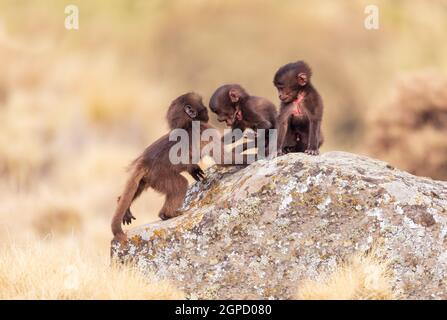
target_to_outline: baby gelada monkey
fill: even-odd
[[[278,131],[278,155],[290,152],[304,152],[311,155],[318,155],[320,146],[322,145],[324,139],[321,130],[321,125],[323,113],[323,103],[321,97],[311,82],[312,70],[304,61],[293,62],[283,66],[276,72],[273,83],[277,89],[281,103],[279,114],[277,121]]]
[[[187,93],[178,97],[171,103],[167,115],[167,119],[170,129],[184,129],[190,138],[188,151],[190,163],[183,163],[173,164],[169,157],[171,148],[178,142],[169,140],[170,134],[166,134],[145,149],[143,153],[131,163],[130,174],[122,194],[118,199],[118,203],[112,221],[111,226],[114,237],[114,241],[125,242],[127,238],[120,223],[129,224],[135,219],[130,210],[131,203],[145,190],[149,187],[165,195],[165,202],[159,213],[159,217],[163,220],[178,216],[182,213],[178,210],[182,204],[188,188],[188,181],[180,172],[188,172],[194,179],[199,180],[204,179],[204,173],[198,165],[192,163],[192,144],[198,142],[200,149],[200,155],[209,141],[194,141],[193,126],[193,121],[198,121],[200,125],[200,132],[210,129],[217,130],[207,123],[209,118],[207,109],[202,102],[202,97],[195,93]],[[215,162],[222,165],[226,165],[223,160],[226,154],[221,143],[219,157],[214,153],[212,147],[208,152]],[[248,160],[246,155],[242,155],[242,161],[245,165]],[[235,155],[234,151],[228,155],[234,160]]]
[[[227,84],[218,88],[213,94],[210,100],[209,104],[211,111],[215,113],[219,122],[225,122],[232,130],[239,129],[243,132],[247,129],[251,129],[255,131],[258,129],[275,129],[276,125],[277,111],[275,105],[267,99],[249,95],[245,89],[238,84]],[[265,150],[268,151],[269,141],[269,134],[265,135]]]

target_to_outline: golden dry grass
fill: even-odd
[[[356,254],[346,262],[338,266],[333,273],[320,275],[317,280],[306,280],[302,282],[297,290],[296,299],[305,300],[386,300],[398,298],[391,288],[390,274],[387,261],[375,257],[374,254]]]
[[[376,157],[387,161],[394,165],[411,173],[421,176],[427,176],[442,180],[447,180],[447,77],[434,70],[424,70],[402,76],[396,83],[390,91],[391,98],[388,103],[370,111],[368,146],[369,153]]]
[[[0,252],[0,299],[142,299],[146,300],[153,299],[184,299],[184,294],[167,281],[157,281],[152,275],[142,275],[130,266],[110,266],[109,262],[100,255],[80,246],[78,241],[74,239],[67,239],[63,241],[47,240],[40,242],[27,244],[22,246],[11,244],[4,245]]]
[[[51,234],[69,234],[81,231],[82,225],[81,215],[75,209],[71,207],[57,206],[50,206],[45,208],[45,212],[40,213],[37,217],[34,218],[33,225],[37,232],[40,236],[45,236]]]

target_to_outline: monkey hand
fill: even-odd
[[[136,219],[131,212],[130,209],[127,209],[126,212],[123,217],[123,224],[126,225],[126,224],[129,225],[133,222],[131,221]]]
[[[192,177],[197,181],[201,181],[205,179],[205,175],[202,169],[198,166],[194,166],[189,172]]]
[[[309,155],[319,155],[319,151],[318,149],[314,149],[308,148],[309,149],[305,150],[305,153]]]
[[[257,133],[254,131],[248,130],[250,131],[246,130],[248,131],[245,131],[243,137],[244,135],[244,138],[253,140],[257,138]]]

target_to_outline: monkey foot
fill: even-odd
[[[159,218],[162,220],[167,220],[178,216],[184,213],[178,210],[174,212],[169,214],[162,212],[159,213]]]
[[[318,149],[312,150],[314,149],[308,149],[304,151],[306,152],[305,153],[309,155],[319,155],[319,151]]]
[[[123,224],[126,225],[126,224],[128,225],[132,223],[133,222],[131,221],[136,219],[133,215],[129,209],[128,209],[124,215],[123,218]]]
[[[115,235],[114,239],[112,240],[115,242],[117,242],[123,244],[127,242],[127,238],[126,234],[123,233]]]
[[[165,215],[165,214],[160,212],[159,215],[158,215],[161,220],[165,220],[169,219],[169,217]]]

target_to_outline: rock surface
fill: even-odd
[[[159,277],[171,279],[193,299],[226,299],[235,298],[292,299],[300,280],[314,278],[322,272],[331,272],[344,259],[358,251],[365,251],[380,244],[382,255],[391,261],[394,289],[401,296],[412,299],[447,299],[447,183],[411,175],[393,168],[385,163],[367,157],[341,152],[330,152],[316,157],[299,154],[290,154],[271,160],[261,160],[245,168],[224,169],[213,167],[207,171],[207,180],[191,186],[184,203],[185,215],[166,221],[152,223],[128,231],[129,242],[125,245],[112,243],[112,255],[115,259],[134,261],[141,270],[153,272]]]

